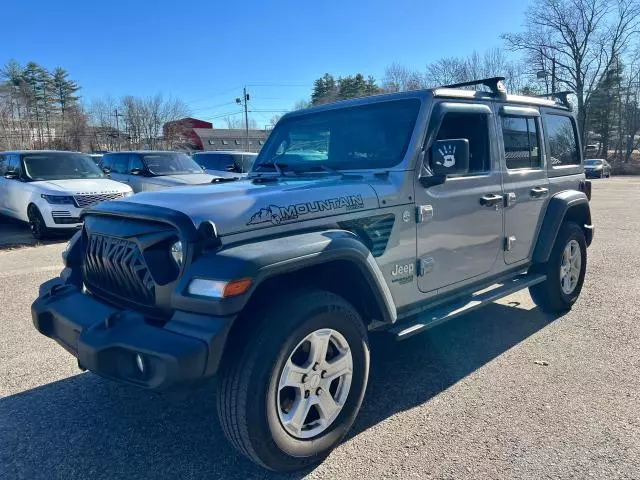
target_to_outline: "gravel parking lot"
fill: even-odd
[[[587,277],[581,298],[570,313],[556,319],[542,314],[533,305],[527,292],[522,292],[399,344],[375,339],[372,372],[365,404],[350,437],[314,470],[282,478],[581,478],[640,478],[640,315],[640,255],[637,250],[640,222],[640,177],[594,181],[593,212],[597,235],[589,252]],[[0,478],[50,479],[121,478],[277,478],[240,457],[226,444],[218,427],[210,384],[187,398],[165,398],[111,383],[92,374],[78,372],[74,359],[55,343],[35,333],[28,310],[40,283],[58,272],[63,243],[0,252]]]

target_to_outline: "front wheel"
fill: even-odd
[[[362,403],[367,383],[369,367],[369,351],[366,329],[356,310],[342,298],[330,292],[314,290],[293,294],[293,300],[286,305],[276,305],[261,312],[256,328],[248,327],[243,339],[235,338],[230,348],[238,347],[238,351],[226,360],[222,371],[218,401],[218,414],[225,435],[237,450],[258,464],[275,471],[289,471],[301,469],[322,461],[346,434],[353,423]]]
[[[560,313],[570,310],[580,294],[586,270],[587,256],[587,250],[584,232],[578,225],[572,222],[566,222],[561,227],[547,264],[532,267],[533,270],[547,275],[546,280],[529,288],[534,303],[547,313]]]
[[[36,239],[41,240],[47,238],[49,235],[49,230],[38,208],[34,205],[30,205],[27,212],[28,221],[31,233]]]

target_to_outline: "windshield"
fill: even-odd
[[[149,172],[155,175],[167,175],[184,174],[203,173],[202,168],[190,157],[185,154],[179,153],[158,153],[156,154],[146,154],[142,155],[143,160]]]
[[[89,179],[106,178],[101,169],[97,166],[90,156],[76,153],[58,152],[47,152],[43,153],[26,154],[22,156],[23,168],[23,173],[26,178],[33,181],[41,181],[71,179]]]
[[[416,98],[327,111],[292,117],[278,123],[256,161],[254,171],[267,170],[259,164],[276,164],[296,170],[319,169],[357,169],[388,168],[397,165],[405,155],[413,130],[421,102]]]
[[[586,160],[585,163],[585,165],[594,166],[602,165],[602,160]]]
[[[230,170],[246,172],[250,171],[257,154],[247,153],[199,153],[194,155],[193,159],[206,169],[222,171],[232,171]]]

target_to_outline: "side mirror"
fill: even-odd
[[[234,165],[227,165],[226,167],[226,171],[231,172],[235,172],[236,170],[236,166]]]
[[[7,179],[14,180],[18,179],[18,174],[15,172],[6,172],[3,176]]]
[[[140,175],[142,173],[142,169],[138,168],[133,168],[130,170],[130,174],[135,175]]]
[[[102,166],[102,170],[105,174],[109,174],[111,173],[111,169],[109,167],[105,166],[103,168]]]
[[[467,139],[451,139],[449,140],[439,140],[434,142],[430,150],[430,166],[434,176],[461,175],[468,173],[469,167],[469,143]]]

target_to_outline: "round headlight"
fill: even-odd
[[[171,254],[174,260],[179,267],[182,266],[183,260],[183,249],[182,244],[179,240],[171,245]]]

